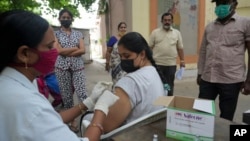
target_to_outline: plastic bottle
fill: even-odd
[[[168,84],[164,84],[165,97],[166,96],[168,95],[168,91],[170,90],[170,86]]]

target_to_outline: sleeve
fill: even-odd
[[[77,34],[79,38],[79,39],[83,39],[83,35],[82,32],[78,31],[77,30],[78,33]]]
[[[197,69],[198,67],[198,74],[200,74],[201,75],[203,71],[205,62],[206,52],[206,47],[207,43],[206,38],[206,30],[205,30],[201,44],[200,49],[198,62],[197,65],[198,63]]]
[[[89,141],[89,139],[87,138],[79,138],[80,140],[78,141]]]
[[[250,42],[250,18],[247,18],[246,27],[245,37],[246,41]]]
[[[178,34],[177,48],[179,49],[183,49],[183,42],[182,37],[180,31],[177,30]]]
[[[107,43],[107,47],[113,47],[113,46],[117,41],[116,37],[114,36],[112,36]]]
[[[59,34],[58,30],[53,32],[55,33],[54,34],[57,39],[58,37],[58,32]]]
[[[48,87],[50,91],[52,91],[57,94],[60,95],[60,91],[57,79],[54,72],[52,73],[51,73],[45,76],[45,81],[47,85],[47,87]]]
[[[141,98],[137,97],[140,95],[136,95],[137,88],[136,84],[137,85],[135,81],[130,77],[126,76],[122,77],[116,84],[115,87],[120,87],[122,89],[126,92],[130,99],[131,106],[132,110],[137,104],[139,100],[140,101]]]
[[[22,131],[24,135],[27,135],[27,141],[31,140],[42,141],[88,141],[88,139],[84,138],[79,138],[76,134],[71,131],[70,130],[66,124],[64,124],[60,116],[51,106],[40,100],[35,100],[34,103],[40,101],[39,106],[35,106],[35,105],[32,107],[34,112],[30,115],[29,116],[29,120],[28,118],[24,128],[25,130]]]
[[[152,49],[153,48],[155,44],[155,40],[154,31],[153,31],[150,36],[149,39],[149,47]]]

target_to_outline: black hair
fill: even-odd
[[[68,13],[72,20],[73,20],[73,16],[72,12],[67,9],[62,9],[59,13],[59,20],[64,13]]]
[[[172,21],[173,19],[173,14],[169,12],[165,12],[167,13],[163,13],[161,17],[161,21],[163,21],[164,17],[167,16],[171,16]]]
[[[210,2],[214,3],[212,2],[216,2],[216,3],[220,1],[221,0],[213,0]],[[233,0],[231,1],[236,3],[237,6],[238,2],[237,0]],[[228,1],[229,1],[230,0],[228,0]]]
[[[217,2],[221,0],[219,0],[213,0],[210,2]],[[237,0],[232,0],[233,2],[237,2]]]
[[[139,33],[137,32],[130,32],[126,34],[119,40],[118,45],[119,46],[121,45],[130,51],[134,52],[138,54],[144,50],[145,50],[146,57],[150,60],[151,64],[155,67],[164,85],[165,84],[167,83],[166,79],[156,65],[155,60],[154,62],[153,55],[151,49],[150,49],[148,44],[144,37]]]
[[[118,27],[118,31],[122,24],[124,24],[127,28],[127,24],[124,22],[120,22],[118,25],[117,29]]]
[[[34,14],[34,13],[22,10],[11,10],[0,14],[0,32],[3,36],[0,39],[0,46],[1,50],[0,55],[0,72],[9,64],[14,60],[18,49],[20,46],[25,45],[31,48],[36,48],[38,45],[42,40],[46,31],[47,31],[49,27],[49,23],[44,19],[38,15]]]

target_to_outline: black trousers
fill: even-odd
[[[223,118],[230,120],[233,120],[234,115],[237,105],[239,93],[243,82],[230,84],[216,83],[212,83],[202,80],[201,80],[199,88],[199,98],[209,99],[214,101],[219,94],[219,103],[220,113],[220,117]]]
[[[176,65],[174,66],[167,66],[157,65],[157,66],[161,71],[166,79],[168,84],[169,84],[171,90],[168,92],[168,96],[173,96],[174,90],[174,84],[176,69],[177,69]]]

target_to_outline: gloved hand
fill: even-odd
[[[91,95],[95,93],[102,93],[111,86],[112,86],[113,83],[112,82],[100,81],[94,86],[94,87],[92,91]]]
[[[111,92],[109,90],[105,90],[103,94],[104,95],[101,95],[99,99],[98,99],[94,108],[94,110],[100,110],[104,112],[106,116],[108,113],[110,105],[111,107],[119,98],[119,97],[115,95]]]
[[[89,97],[88,97],[83,101],[84,105],[88,108],[89,111],[93,111],[93,109],[98,98],[102,95],[105,90],[109,88],[112,84],[112,82],[99,81],[94,87],[92,91],[92,92]]]

